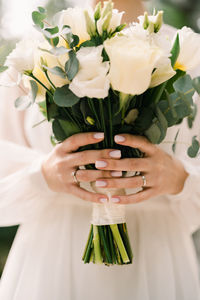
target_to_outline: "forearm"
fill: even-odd
[[[136,21],[138,16],[144,13],[144,8],[142,2],[139,0],[125,0],[127,1],[119,0],[114,0],[114,7],[118,9],[120,11],[125,11],[126,13],[123,18],[123,22],[129,23],[135,21]],[[100,0],[95,0],[94,2],[95,6],[99,1]],[[102,3],[105,1],[101,1]]]

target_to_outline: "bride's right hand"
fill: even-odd
[[[42,173],[50,189],[56,192],[70,193],[84,200],[95,202],[104,202],[109,199],[105,195],[89,192],[79,186],[74,180],[73,173],[79,166],[83,166],[89,164],[94,164],[98,161],[100,161],[104,158],[121,159],[121,151],[112,149],[94,150],[87,150],[79,152],[75,152],[82,146],[93,144],[100,142],[104,139],[104,133],[82,133],[76,134],[68,138],[63,142],[55,146],[54,148],[42,164]],[[76,177],[79,182],[90,182],[102,178],[122,177],[122,172],[115,172],[100,170],[78,170],[76,173]]]

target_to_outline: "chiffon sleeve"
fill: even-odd
[[[20,93],[20,89],[15,87],[16,88],[0,88],[0,226],[8,226],[20,224],[24,222],[27,222],[34,218],[49,205],[50,202],[55,193],[50,190],[47,185],[41,171],[41,164],[46,154],[43,153],[30,148],[26,139],[23,128],[23,113],[15,110],[13,102]]]
[[[187,154],[187,150],[189,144],[191,144],[192,138],[195,135],[200,142],[200,97],[196,95],[195,100],[197,107],[197,115],[192,129],[188,129],[186,125],[183,129],[182,136],[186,135],[187,137],[187,132],[189,132],[187,143],[188,145],[178,145],[182,149],[181,153],[177,153],[177,158],[181,161],[184,167],[188,174],[188,176],[185,182],[183,190],[179,194],[175,195],[167,195],[167,197],[170,201],[171,206],[175,213],[181,218],[182,222],[185,222],[186,226],[191,234],[195,232],[196,230],[200,228],[200,158],[199,154],[194,158],[189,158]]]

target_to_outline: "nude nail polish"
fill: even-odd
[[[124,142],[125,140],[125,138],[124,137],[120,135],[116,135],[114,138],[115,142]]]
[[[107,166],[107,163],[104,161],[96,161],[95,165],[97,169],[98,168],[103,168]]]
[[[120,171],[112,171],[111,174],[111,176],[116,177],[121,177],[122,176],[122,172]]]
[[[101,198],[98,200],[102,203],[107,203],[107,198]]]
[[[96,139],[100,139],[104,138],[104,133],[100,132],[98,133],[96,133],[92,136]]]
[[[111,202],[115,203],[119,203],[120,201],[120,199],[116,197],[112,197],[114,198],[111,198]]]
[[[97,187],[105,187],[107,184],[105,181],[97,180],[95,184]]]
[[[121,156],[121,151],[119,150],[113,150],[115,151],[111,151],[109,154],[110,157],[115,158],[120,158]]]

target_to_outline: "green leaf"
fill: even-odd
[[[187,122],[188,120],[188,127],[191,129],[193,127],[193,123],[196,117],[197,111],[197,106],[194,102],[194,104],[192,108],[192,112],[188,117]]]
[[[42,7],[38,7],[38,11],[43,14],[46,14],[46,9]]]
[[[0,73],[2,73],[8,69],[8,67],[6,66],[0,66]]]
[[[38,91],[38,87],[37,83],[33,80],[30,80],[30,82],[32,93],[32,99],[33,103],[34,103],[37,96]]]
[[[89,40],[84,42],[80,45],[80,47],[78,48],[85,47],[95,47],[96,46],[96,42],[93,40]]]
[[[45,49],[39,47],[38,49],[44,52],[46,52],[53,55],[58,56],[63,55],[69,52],[71,50],[66,48],[62,46],[60,47],[55,47],[49,50]]]
[[[71,107],[79,101],[79,97],[78,97],[69,89],[69,85],[64,85],[63,87],[59,88],[56,89],[54,95],[54,101],[58,106],[63,107]]]
[[[179,128],[177,132],[178,133],[176,133],[172,147],[172,150],[174,154],[176,150],[177,140],[180,130]]]
[[[28,108],[32,104],[31,99],[29,95],[24,95],[26,96],[22,96],[16,99],[15,102],[15,108],[16,108],[21,111],[22,110],[24,110]]]
[[[46,15],[47,14],[36,11],[34,11],[32,14],[32,19],[35,25],[39,26],[40,28],[44,28],[44,24],[43,22],[46,17]]]
[[[43,34],[44,34],[47,40],[51,46],[57,46],[57,45],[59,42],[59,37],[60,35],[58,26],[51,28],[46,28],[43,30]]]
[[[157,143],[161,143],[161,141],[165,138],[168,126],[168,123],[164,115],[161,110],[160,110],[158,106],[157,105],[156,110],[157,121],[157,125],[159,126],[161,134],[159,139]]]
[[[159,124],[153,123],[150,127],[150,128],[145,131],[145,135],[149,140],[151,143],[156,144],[159,142],[161,135],[161,131],[158,125]]]
[[[146,130],[151,126],[154,114],[151,108],[150,108],[145,107],[140,110],[139,115],[135,121],[134,126],[135,129],[140,133],[144,132]]]
[[[174,44],[172,48],[171,53],[172,54],[170,60],[171,58],[171,64],[173,68],[175,64],[179,55],[180,51],[180,45],[179,38],[179,34],[177,34]]]
[[[193,86],[198,94],[200,95],[200,77],[195,77],[197,78],[194,78],[192,82]]]
[[[69,60],[66,62],[65,67],[65,71],[69,80],[71,81],[75,77],[78,72],[79,68],[79,62],[76,56],[76,52],[72,50],[69,53]]]
[[[196,157],[199,151],[200,146],[199,142],[196,138],[196,136],[193,136],[192,141],[192,145],[188,148],[187,152],[189,156],[189,157],[193,158]]]
[[[60,76],[62,78],[66,78],[66,74],[64,70],[61,68],[57,66],[52,68],[46,67],[48,66],[43,65],[42,67],[47,70],[51,73],[55,75]]]
[[[59,141],[63,141],[67,138],[73,135],[74,134],[79,133],[80,131],[79,127],[74,123],[70,121],[66,120],[63,120],[55,119],[52,124],[52,127],[55,138]]]
[[[69,43],[70,48],[72,48],[76,47],[79,43],[79,37],[76,35],[72,35],[72,40],[70,44]]]

